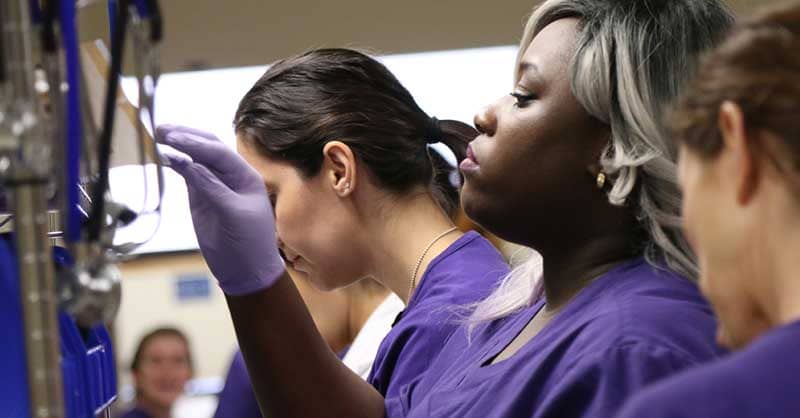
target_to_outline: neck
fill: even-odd
[[[416,266],[429,244],[439,235],[453,227],[453,223],[427,191],[419,191],[410,197],[399,199],[384,207],[382,213],[367,220],[373,249],[369,262],[372,277],[396,294],[407,304],[410,297],[409,286]],[[417,273],[416,284],[418,285],[429,263],[461,236],[461,232],[455,231],[438,240],[431,246],[420,263]]]
[[[137,397],[136,406],[137,408],[142,410],[153,418],[170,418],[171,412],[171,407],[167,406],[160,405],[150,401],[142,397]]]
[[[389,295],[389,291],[385,289],[373,288],[369,288],[361,283],[358,283],[348,288],[348,313],[347,322],[348,342],[352,343],[371,315],[378,307]]]
[[[581,290],[595,279],[612,269],[620,263],[634,256],[630,249],[630,236],[624,234],[599,237],[595,238],[581,244],[572,245],[571,248],[559,251],[551,249],[540,251],[544,260],[543,284],[546,297],[548,310],[552,311],[560,309],[566,304]]]
[[[800,221],[795,210],[787,210],[787,205],[772,204],[770,213],[763,221],[766,225],[762,224],[764,238],[759,246],[762,250],[760,257],[754,257],[754,262],[759,264],[756,269],[759,279],[768,282],[768,291],[760,293],[758,303],[765,313],[771,327],[776,327],[800,320],[800,285],[797,256],[800,249]],[[777,211],[785,213],[775,213]]]

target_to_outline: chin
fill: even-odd
[[[158,398],[160,399],[155,399],[153,403],[157,405],[161,408],[171,408],[175,403],[180,396],[181,395],[169,395],[171,396],[163,397]]]
[[[312,278],[309,278],[309,281],[316,290],[323,292],[330,292],[335,290],[339,288],[339,286],[320,280],[316,280]]]
[[[717,334],[717,343],[721,346],[731,351],[735,351],[743,349],[753,340],[753,336],[747,336],[737,332],[735,329],[729,329],[721,326]]]
[[[523,224],[519,222],[517,217],[511,216],[514,212],[508,208],[504,208],[499,205],[499,201],[484,198],[482,199],[471,199],[467,196],[462,194],[462,206],[465,214],[474,222],[502,240],[521,245],[529,246],[527,231]]]
[[[323,292],[330,292],[346,286],[348,284],[342,284],[337,281],[332,281],[330,277],[321,278],[316,275],[309,274],[305,273],[301,273],[306,280],[317,290]]]
[[[465,182],[464,186],[461,191],[461,205],[465,214],[474,222],[484,228],[489,230],[493,230],[491,219],[494,217],[491,215],[493,211],[491,207],[491,199],[484,196],[477,192],[471,187],[469,182]]]

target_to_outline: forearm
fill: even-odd
[[[284,276],[269,289],[242,296],[228,296],[227,300],[241,349],[261,408],[265,416],[308,418],[325,417],[349,417],[382,418],[384,414],[384,399],[374,388],[344,366],[326,344],[316,328],[296,288],[288,276]]]

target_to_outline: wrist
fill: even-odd
[[[226,295],[231,296],[242,296],[259,292],[270,288],[278,282],[283,276],[287,274],[285,269],[282,266],[281,268],[255,275],[249,279],[236,278],[235,280],[221,280],[218,282],[219,286]]]

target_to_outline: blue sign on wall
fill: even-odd
[[[206,300],[210,298],[210,281],[208,277],[205,273],[198,273],[196,274],[192,274],[179,276],[176,281],[176,296],[179,301]]]

